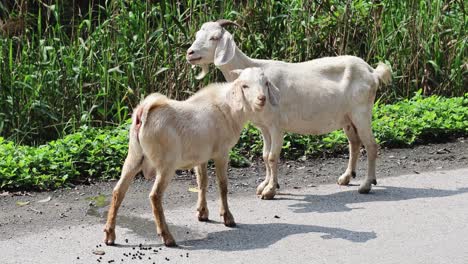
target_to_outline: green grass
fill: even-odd
[[[257,58],[270,58],[296,62],[326,56],[350,54],[362,57],[372,65],[381,60],[391,64],[394,74],[394,80],[391,85],[379,91],[382,103],[409,97],[422,87],[424,95],[462,96],[466,92],[467,68],[466,31],[467,25],[466,8],[463,1],[419,0],[392,1],[336,0],[314,1],[289,0],[283,1],[221,1],[217,0],[159,1],[95,1],[87,6],[80,6],[81,13],[73,12],[80,1],[31,1],[19,11],[19,6],[7,5],[5,0],[0,6],[0,17],[3,22],[0,26],[0,135],[19,144],[38,145],[77,131],[84,125],[91,127],[116,126],[123,124],[138,101],[145,95],[157,91],[178,99],[186,98],[208,82],[223,80],[219,72],[213,72],[202,82],[195,81],[194,73],[184,59],[185,53],[202,23],[220,18],[232,19],[241,24],[243,28],[230,28],[240,48],[248,55]]]
[[[128,122],[120,126],[110,129],[105,129],[86,127],[79,128],[76,133],[68,135],[63,138],[35,147],[16,144],[0,137],[0,190],[21,189],[47,190],[65,186],[70,183],[80,183],[96,180],[102,180],[120,177],[121,168],[127,152],[128,144]],[[468,93],[462,97],[446,98],[437,96],[423,97],[420,92],[411,98],[394,104],[385,105],[378,103],[374,106],[373,121],[373,130],[376,137],[381,146],[409,146],[423,142],[444,140],[458,136],[468,136]],[[291,134],[286,134],[282,153],[284,158],[296,158],[304,155],[309,157],[322,154],[323,152],[334,153],[345,151],[347,147],[347,141],[342,131],[336,131],[330,134],[319,136],[303,136]],[[231,164],[235,166],[245,166],[249,160],[261,157],[262,140],[259,131],[249,125],[243,131],[239,142],[231,153]]]

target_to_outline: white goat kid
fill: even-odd
[[[278,185],[277,176],[277,166],[285,132],[293,132],[301,134],[323,134],[342,128],[348,137],[350,157],[347,169],[338,179],[338,184],[343,185],[349,184],[351,177],[355,177],[355,173],[361,142],[366,147],[368,159],[368,166],[367,175],[357,190],[361,193],[368,193],[371,189],[371,185],[376,183],[375,169],[377,154],[377,145],[371,129],[371,119],[374,100],[379,85],[389,82],[391,78],[390,68],[381,62],[375,70],[361,59],[353,56],[343,56],[322,58],[300,63],[288,63],[279,61],[252,59],[245,55],[236,45],[231,34],[223,28],[227,25],[238,25],[232,21],[220,20],[216,22],[205,22],[196,34],[196,39],[187,51],[187,60],[190,64],[202,66],[202,71],[197,78],[202,78],[207,72],[209,63],[214,63],[222,72],[227,81],[233,81],[238,77],[233,70],[251,67],[259,67],[263,68],[267,77],[280,91],[280,119],[273,122],[257,119],[253,122],[262,132],[264,142],[263,156],[266,166],[266,178],[257,188],[257,193],[264,199],[271,199],[275,196]]]
[[[177,101],[169,99],[165,96],[157,93],[150,95],[135,109],[129,135],[129,146],[128,155],[123,166],[121,176],[113,191],[113,196],[105,228],[105,243],[109,245],[114,244],[116,236],[115,231],[116,217],[118,209],[132,180],[139,171],[143,171],[149,178],[155,170],[156,178],[150,196],[157,231],[166,246],[176,246],[175,241],[169,230],[165,220],[162,204],[163,194],[174,174],[175,170],[181,168],[186,169],[196,166],[197,181],[199,186],[198,217],[200,221],[208,221],[208,212],[206,198],[207,182],[206,165],[209,159],[214,159],[221,200],[220,213],[224,220],[224,224],[230,227],[235,226],[235,221],[228,207],[227,196],[227,169],[230,149],[236,144],[244,125],[252,116],[263,115],[275,111],[275,105],[279,98],[272,98],[275,87],[269,84],[260,67],[237,71],[240,76],[235,82],[219,84],[213,84],[203,89],[185,101]]]

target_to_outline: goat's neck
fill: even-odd
[[[237,74],[232,74],[231,72],[232,70],[249,68],[250,67],[260,67],[261,65],[261,61],[254,59],[251,58],[246,55],[237,47],[235,49],[235,54],[233,58],[227,63],[223,65],[219,66],[219,68],[223,74],[226,80],[226,81],[230,82],[234,81],[237,77]]]
[[[224,103],[226,104],[217,105],[217,107],[222,114],[227,125],[231,130],[233,134],[237,136],[240,135],[245,123],[247,122],[247,117],[246,113],[243,112],[245,111],[234,110],[234,108],[228,103]]]

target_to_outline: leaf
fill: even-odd
[[[30,201],[22,202],[24,201],[18,201],[17,200],[16,205],[20,206],[24,206],[30,204]]]
[[[170,69],[166,67],[163,67],[161,68],[157,71],[155,75],[158,75]]]
[[[50,196],[46,198],[38,201],[36,202],[41,203],[49,202],[50,201],[52,197]]]
[[[125,72],[121,70],[120,71],[120,66],[118,66],[108,69],[108,73],[116,72],[123,73]]]
[[[93,254],[98,255],[105,255],[105,251],[101,250],[93,250]]]
[[[99,207],[103,207],[107,205],[108,204],[106,195],[100,194],[98,195],[93,197],[89,197],[85,199],[87,200],[94,201],[96,206]]]
[[[187,190],[191,192],[198,193],[199,191],[199,189],[194,187],[192,187]]]

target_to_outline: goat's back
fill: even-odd
[[[221,91],[215,91],[216,87],[212,86],[202,90],[185,101],[167,100],[165,104],[153,108],[149,111],[145,122],[140,130],[139,136],[140,144],[146,156],[148,156],[155,162],[168,163],[177,168],[187,168],[205,162],[214,157],[227,148],[232,146],[236,141],[224,119],[224,115],[219,109],[222,108],[223,92],[223,87],[218,87]]]

